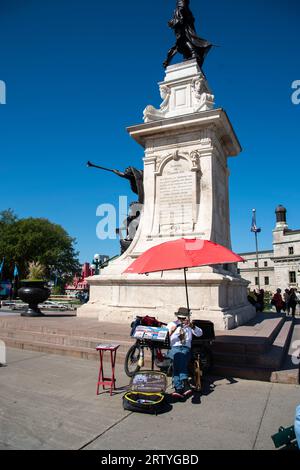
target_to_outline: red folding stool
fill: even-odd
[[[115,374],[115,369],[116,355],[117,351],[120,346],[119,344],[99,344],[96,348],[97,351],[99,351],[100,361],[99,373],[98,377],[97,388],[97,395],[99,395],[99,389],[102,384],[103,390],[105,390],[105,386],[110,386],[110,395],[112,395],[112,390],[115,390],[115,381],[116,383]],[[105,351],[109,351],[110,353],[111,365],[112,373],[111,377],[105,377],[103,369],[103,360]]]

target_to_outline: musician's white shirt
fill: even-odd
[[[185,325],[182,326],[185,336],[185,341],[182,343],[180,339],[180,335],[182,322],[178,320],[177,321],[171,322],[167,325],[168,331],[169,329],[170,339],[170,343],[171,347],[184,346],[191,348],[192,338],[193,334],[197,337],[202,337],[203,333],[202,329],[196,326],[194,330],[189,326]],[[171,333],[172,329],[176,324],[177,328],[173,334],[171,336]]]

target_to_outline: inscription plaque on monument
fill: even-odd
[[[158,176],[159,200],[159,220],[160,232],[169,232],[188,231],[193,229],[193,191],[194,173],[190,170],[188,162],[183,158],[178,161],[174,161],[167,163],[161,176]]]

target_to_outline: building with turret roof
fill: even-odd
[[[273,231],[273,250],[259,251],[258,255],[258,267],[257,264],[256,252],[239,253],[245,259],[245,263],[239,263],[238,267],[241,277],[250,282],[249,289],[259,289],[258,274],[258,268],[259,266],[259,272],[260,288],[265,290],[274,292],[278,288],[284,289],[289,288],[293,288],[300,289],[300,230],[290,230],[287,223],[287,209],[280,205],[275,209],[276,219],[276,225]]]

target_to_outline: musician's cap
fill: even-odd
[[[190,317],[191,313],[190,312],[187,308],[181,307],[181,309],[180,307],[176,313],[175,311],[175,316],[176,316],[181,319],[181,318],[184,319]]]

